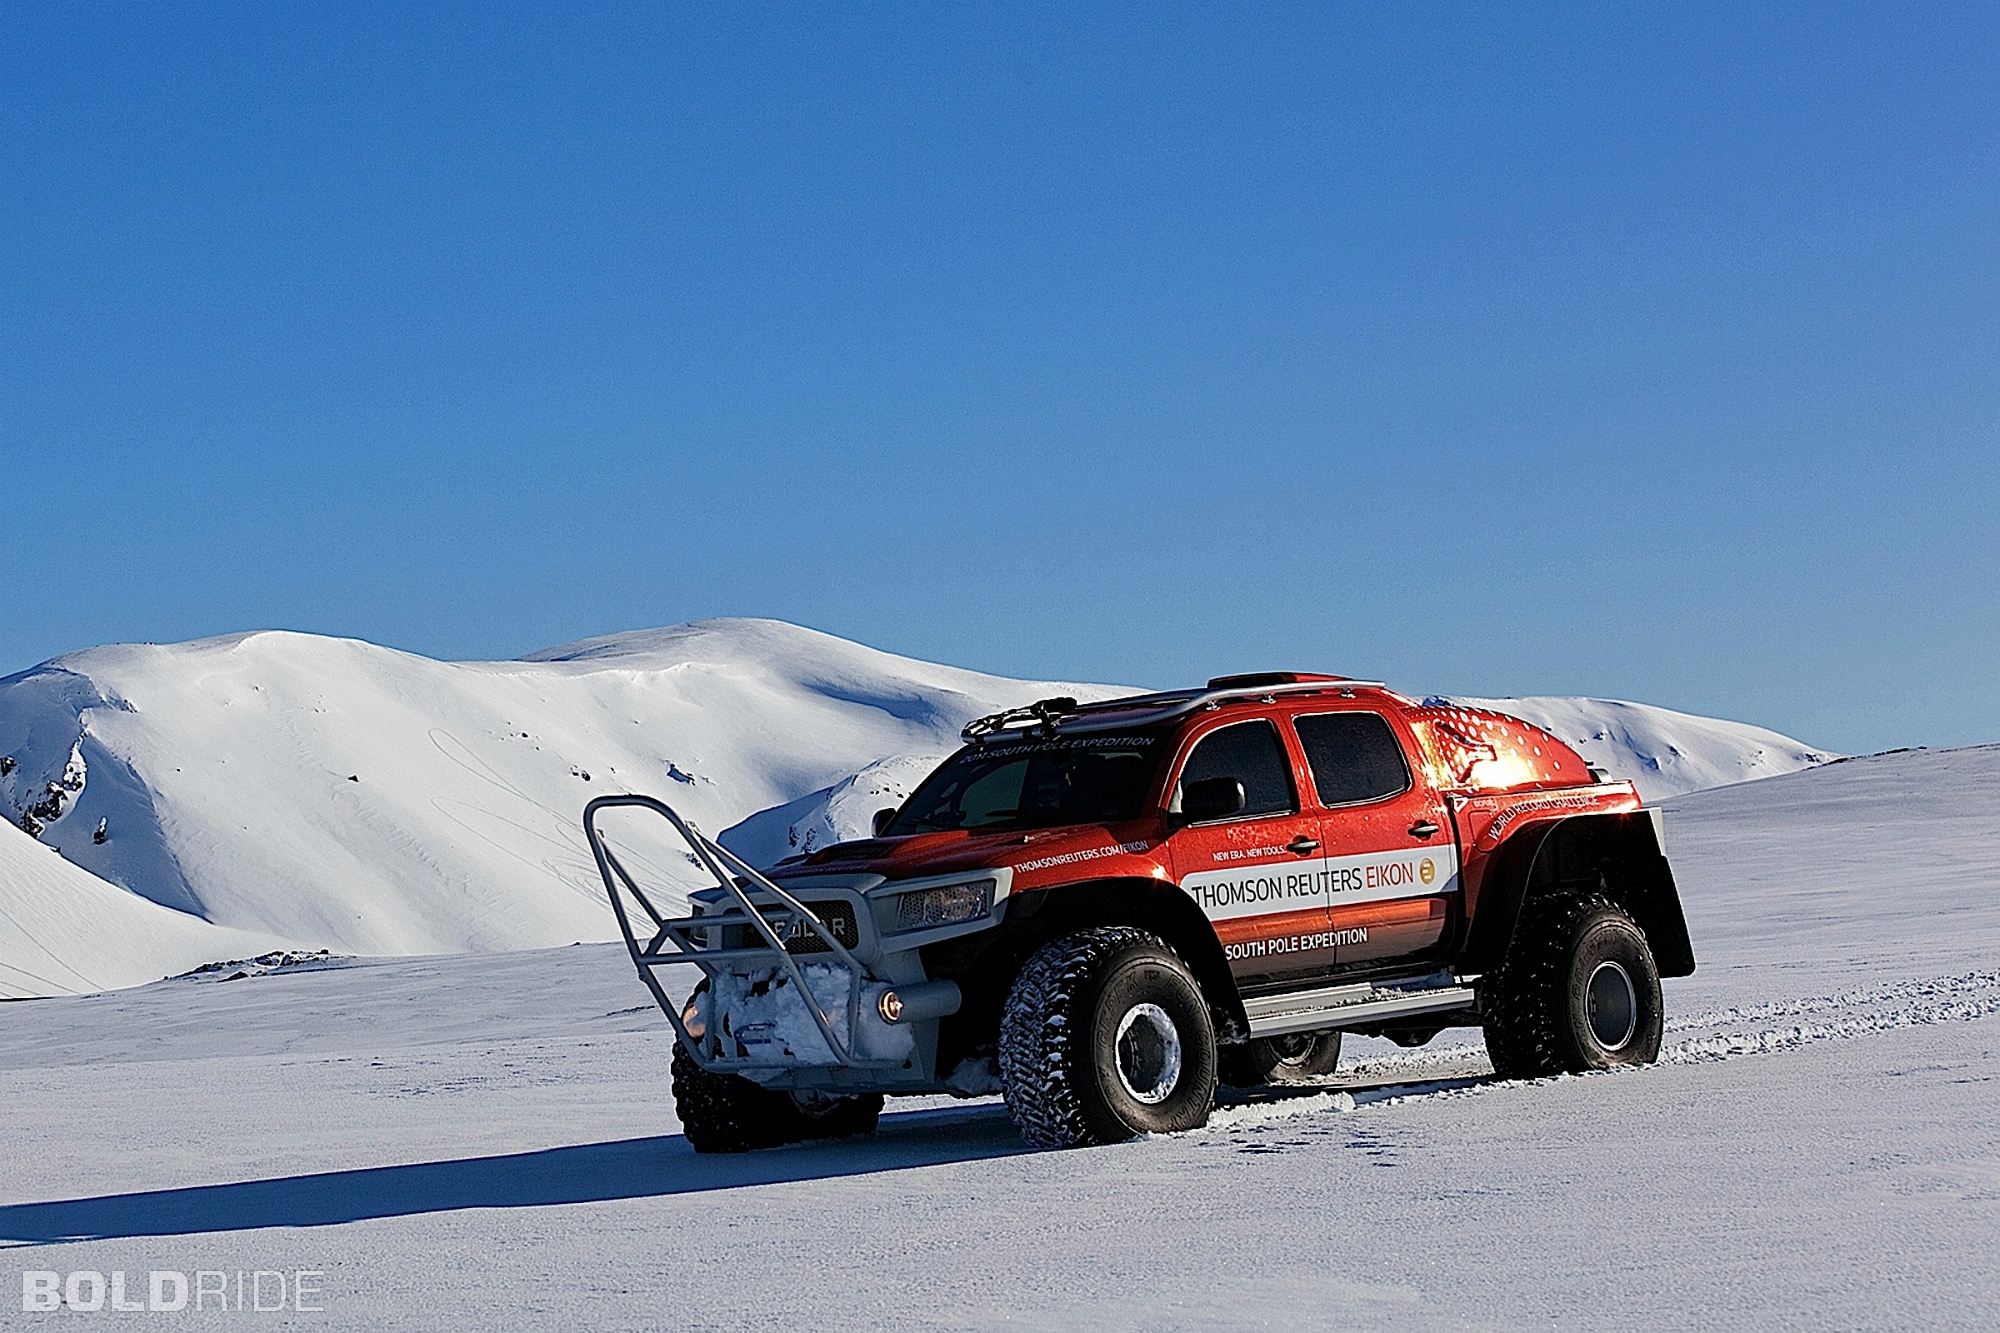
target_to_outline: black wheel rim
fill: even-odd
[[[1608,960],[1598,964],[1591,974],[1586,987],[1587,1020],[1594,1040],[1606,1052],[1615,1052],[1626,1046],[1636,1033],[1638,1013],[1637,994],[1629,974],[1621,964]]]
[[[1312,1054],[1316,1043],[1315,1035],[1308,1033],[1282,1035],[1269,1039],[1272,1051],[1283,1066],[1302,1066]]]
[[[1157,1105],[1171,1096],[1180,1079],[1182,1067],[1182,1044],[1178,1029],[1164,1009],[1150,1002],[1133,1005],[1121,1018],[1115,1040],[1117,1072],[1126,1092],[1143,1105]]]

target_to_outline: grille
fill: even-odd
[[[859,930],[852,904],[844,900],[805,904],[818,920],[827,927],[844,948],[853,949],[859,945]],[[794,923],[784,935],[787,951],[796,955],[830,951],[822,938],[802,921]]]
[[[821,922],[828,927],[843,947],[853,949],[859,945],[859,932],[852,903],[842,900],[805,904]],[[830,952],[825,942],[803,922],[792,923],[781,935],[787,951],[795,955]],[[754,927],[743,924],[732,924],[721,927],[721,939],[714,947],[732,949],[761,947],[764,940]]]

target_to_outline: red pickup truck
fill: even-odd
[[[1420,1045],[1448,1026],[1481,1026],[1496,1074],[1512,1079],[1652,1061],[1663,1031],[1660,977],[1689,974],[1695,963],[1656,811],[1551,735],[1509,715],[1402,697],[1379,684],[1296,672],[1221,677],[1198,689],[1086,703],[1054,698],[969,723],[966,740],[899,808],[878,813],[874,834],[756,870],[647,796],[610,796],[590,803],[584,823],[634,962],[678,1034],[672,1072],[683,1131],[697,1151],[730,1151],[872,1130],[885,1094],[1000,1092],[1028,1141],[1042,1147],[1099,1143],[1204,1124],[1218,1083],[1304,1082],[1333,1072],[1344,1031]],[[671,819],[716,884],[690,895],[691,916],[662,913],[597,827],[603,809],[636,804]],[[680,963],[704,973],[692,994],[668,994],[658,974]]]

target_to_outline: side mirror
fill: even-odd
[[[884,836],[897,813],[897,808],[891,807],[876,811],[872,818],[872,827],[874,836],[879,837]]]
[[[1247,799],[1244,785],[1235,778],[1216,777],[1185,784],[1182,789],[1180,818],[1183,822],[1194,823],[1223,818],[1238,813],[1245,807]]]

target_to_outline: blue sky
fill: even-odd
[[[499,657],[610,630],[728,614],[777,616],[916,656],[1019,675],[1171,685],[1226,671],[1295,666],[1383,678],[1414,692],[1603,694],[1754,721],[1847,751],[2000,739],[2000,14],[1990,6],[1150,7],[520,7],[10,6],[0,21],[0,506],[10,577],[0,581],[0,672],[84,645],[283,627],[360,637],[440,657]]]

